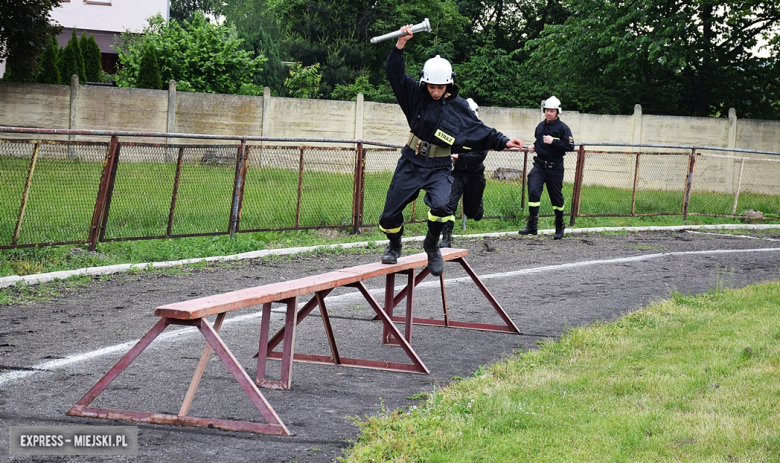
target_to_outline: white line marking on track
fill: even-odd
[[[601,260],[592,260],[531,268],[479,276],[482,280],[513,277],[560,270],[564,270],[595,265],[605,265],[630,262],[638,262],[673,256],[761,252],[780,252],[780,247],[772,248],[717,250],[690,251],[661,253]],[[0,375],[0,387],[8,383],[40,373],[52,371],[128,350],[139,341],[135,340],[111,346],[88,352],[72,355],[62,359],[53,360],[34,365],[31,369],[11,372]],[[187,327],[165,332],[159,335],[152,344],[150,348],[159,342],[197,334],[197,329],[193,327]],[[224,320],[223,326],[255,319],[261,318],[261,311]],[[329,301],[334,302],[362,296],[359,292],[355,291],[341,295],[329,297]],[[471,281],[470,276],[445,280],[450,284],[457,284]],[[438,287],[439,281],[431,281],[418,284],[417,288]],[[383,288],[377,288],[370,292],[381,292]],[[278,308],[273,312],[283,312],[285,308]]]
[[[728,237],[750,239],[776,242],[780,240],[771,238],[760,237],[756,237],[745,235],[733,235],[720,233],[702,232],[694,231],[690,230],[686,232],[693,234],[710,235],[714,235],[724,237]]]

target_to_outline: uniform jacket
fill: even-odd
[[[497,130],[486,126],[475,116],[465,99],[459,96],[457,86],[451,84],[448,89],[450,96],[436,100],[431,97],[425,85],[414,79],[405,72],[405,64],[403,56],[403,50],[393,47],[387,60],[386,69],[388,80],[399,104],[406,117],[411,131],[421,140],[442,146],[451,145],[453,152],[462,152],[464,145],[472,150],[505,149],[509,139]],[[436,166],[451,165],[450,157],[432,158],[416,155],[412,149],[405,147],[401,154],[416,164],[424,166]]]
[[[484,161],[488,153],[486,150],[482,151],[467,150],[458,154],[458,159],[454,162],[453,169],[454,172],[465,174],[481,174],[485,171]]]
[[[538,124],[535,131],[535,141],[534,146],[537,157],[541,160],[547,161],[560,162],[567,151],[574,151],[574,140],[571,131],[567,125],[557,118],[550,122],[545,120]],[[549,135],[553,137],[553,144],[546,144],[542,141],[544,135]]]

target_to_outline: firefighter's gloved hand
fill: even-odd
[[[543,135],[543,142],[546,144],[552,144],[553,142],[553,137],[549,135],[545,135],[544,137]]]

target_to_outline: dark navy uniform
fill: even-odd
[[[574,141],[571,129],[557,117],[552,122],[543,121],[536,127],[534,147],[536,153],[532,170],[528,175],[529,213],[533,216],[538,215],[543,187],[547,185],[547,190],[553,209],[557,215],[562,215],[564,210],[564,199],[562,193],[562,188],[564,176],[564,157],[567,151],[574,151]],[[542,138],[546,135],[553,137],[553,141],[550,145],[544,143]]]
[[[405,207],[417,198],[421,189],[427,191],[423,201],[430,209],[428,217],[429,221],[441,223],[454,220],[453,210],[448,204],[452,182],[450,152],[462,152],[465,146],[472,150],[504,150],[510,140],[500,132],[483,124],[473,113],[464,99],[459,96],[457,86],[448,84],[448,95],[436,101],[431,97],[426,86],[406,73],[402,49],[394,47],[391,51],[386,64],[386,71],[390,85],[413,133],[409,143],[403,148],[386,197],[385,206],[379,221],[380,227],[385,233],[392,234],[401,232],[404,219],[402,213]]]
[[[489,152],[485,151],[466,151],[458,154],[458,159],[454,162],[452,173],[453,181],[448,205],[454,212],[462,195],[463,198],[463,214],[467,217],[478,221],[482,218],[484,211],[482,200],[486,182],[484,175],[485,166],[483,162]]]

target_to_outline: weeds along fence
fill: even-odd
[[[401,146],[360,140],[220,136],[216,135],[0,127],[0,168],[0,249],[65,244],[87,244],[92,251],[98,242],[217,235],[265,231],[340,228],[359,234],[361,227],[376,226]],[[572,226],[577,217],[679,215],[686,221],[688,215],[745,217],[755,220],[777,219],[780,215],[780,195],[776,179],[780,177],[780,153],[698,147],[606,144],[582,144],[566,157],[565,196]],[[485,219],[521,217],[526,205],[526,178],[534,160],[528,151],[490,152],[486,161]],[[427,211],[421,196],[404,211],[407,222],[426,221]],[[541,215],[553,215],[548,201],[542,201]]]

